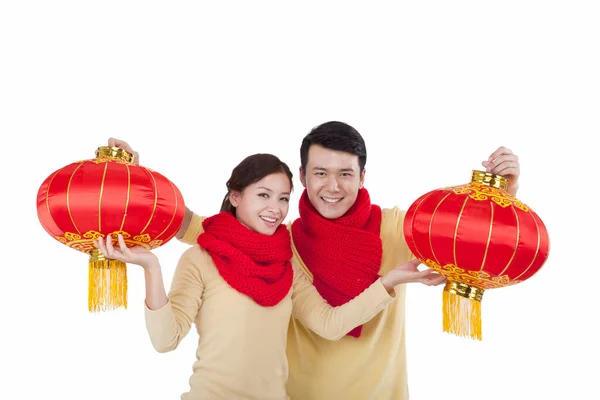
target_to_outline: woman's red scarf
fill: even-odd
[[[280,225],[274,234],[270,236],[255,232],[243,225],[230,212],[222,212],[203,220],[204,232],[197,239],[198,244],[210,254],[220,274],[227,283],[237,291],[250,297],[258,304],[262,306],[273,306],[279,303],[289,293],[293,280],[293,272],[290,261],[292,256],[290,236],[288,231],[284,225]]]
[[[349,301],[361,293],[378,279],[382,256],[382,242],[380,236],[380,231],[382,214],[379,206],[371,204],[367,189],[361,188],[358,193],[355,203],[342,217],[332,220],[327,219],[320,215],[309,200],[305,189],[299,203],[299,218],[291,225],[294,244],[302,260],[313,275],[313,282],[320,295],[332,306],[339,306]],[[349,336],[360,337],[362,325],[350,331]]]

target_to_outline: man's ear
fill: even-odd
[[[359,188],[363,189],[365,177],[366,172],[366,168],[365,170],[364,167],[360,175],[360,179]]]
[[[305,189],[306,187],[306,178],[304,169],[301,166],[299,169],[299,175],[301,183],[302,184]]]

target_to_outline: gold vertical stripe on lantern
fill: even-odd
[[[112,310],[122,307],[127,308],[127,272],[125,263],[117,260],[108,259],[97,249],[90,250],[89,271],[88,300],[88,310],[94,312]]]

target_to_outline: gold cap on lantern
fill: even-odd
[[[474,170],[473,169],[471,181],[473,183],[478,183],[489,186],[497,188],[502,190],[506,190],[508,186],[508,179],[499,175],[492,174],[484,171]]]
[[[134,154],[130,153],[123,149],[114,147],[104,146],[100,146],[96,151],[96,158],[110,158],[120,160],[129,163],[133,163],[134,159]]]

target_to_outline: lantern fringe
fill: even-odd
[[[88,308],[90,312],[95,312],[113,310],[122,307],[127,309],[127,272],[126,265],[123,261],[104,259],[89,261]]]
[[[481,302],[476,300],[464,297],[445,290],[443,292],[443,331],[449,333],[459,336],[468,337],[472,339],[482,340],[481,307]]]

